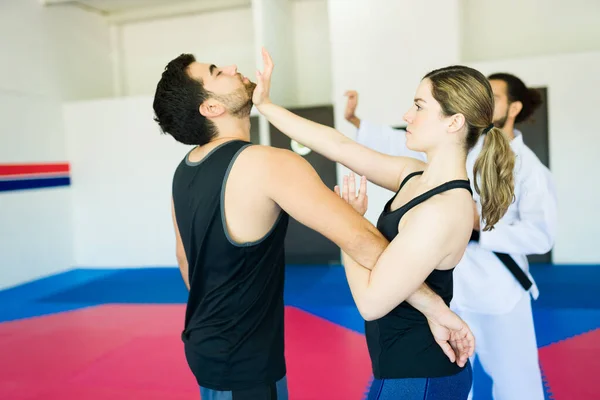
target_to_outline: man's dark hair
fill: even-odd
[[[528,88],[526,86],[519,78],[511,74],[505,73],[495,73],[487,77],[490,80],[501,80],[505,82],[507,86],[507,95],[509,102],[520,101],[523,105],[520,112],[515,119],[515,123],[519,123],[527,120],[542,103],[542,98],[540,94],[537,90]]]
[[[204,88],[202,82],[193,78],[188,74],[187,69],[196,59],[192,54],[183,54],[168,63],[157,85],[153,103],[155,116],[154,120],[158,123],[163,133],[169,134],[179,142],[190,145],[203,145],[207,143],[217,135],[217,130],[213,123],[200,114],[199,107],[206,99],[210,97],[210,93]]]

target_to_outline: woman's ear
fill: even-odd
[[[450,123],[448,127],[448,131],[451,133],[455,133],[461,131],[461,130],[465,124],[466,123],[464,115],[459,113],[460,114],[454,114],[454,115],[450,117]]]

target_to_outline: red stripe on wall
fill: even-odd
[[[50,173],[28,174],[22,174],[4,175],[0,175],[0,181],[11,180],[37,179],[51,178],[62,177],[69,177],[69,173],[56,172],[58,173]]]
[[[33,174],[42,173],[70,173],[70,167],[69,163],[45,163],[43,164],[0,164],[0,176],[17,175]]]

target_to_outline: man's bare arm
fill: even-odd
[[[406,299],[409,304],[418,310],[428,318],[435,320],[438,314],[448,308],[439,295],[438,295],[424,283],[419,288]]]
[[[291,151],[275,149],[264,149],[271,153],[267,156],[263,155],[262,159],[269,163],[270,169],[269,179],[265,181],[267,193],[279,206],[300,222],[331,240],[361,265],[371,270],[389,243],[371,223],[359,214],[347,203],[325,186],[316,172],[306,160]],[[447,308],[443,300],[423,283],[406,301],[427,316],[433,316],[442,309]]]
[[[254,156],[261,164],[264,178],[259,181],[265,194],[287,213],[299,222],[325,236],[367,268],[372,268],[388,243],[381,233],[367,220],[355,212],[353,208],[330,189],[326,187],[312,166],[302,157],[291,151],[260,146],[255,146],[255,151],[261,151]]]

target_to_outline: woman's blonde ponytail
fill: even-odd
[[[515,161],[515,155],[510,146],[509,141],[500,129],[493,127],[487,133],[484,140],[483,148],[474,166],[474,183],[476,191],[480,196],[482,208],[481,215],[484,225],[483,231],[492,230],[495,224],[503,217],[514,198],[514,181],[513,172]]]

